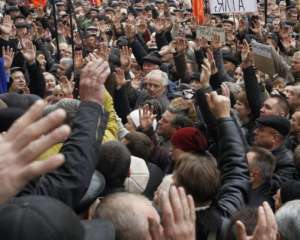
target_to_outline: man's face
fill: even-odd
[[[22,27],[20,28],[16,28],[16,35],[19,37],[24,37],[28,32],[26,27]]]
[[[295,73],[300,73],[300,55],[296,55],[298,56],[294,56],[292,60],[291,67],[292,72]]]
[[[147,91],[150,96],[156,98],[160,98],[162,96],[165,91],[165,86],[163,86],[162,81],[161,79],[152,77],[154,78],[146,78],[145,81],[145,87]]]
[[[295,134],[299,134],[300,132],[300,112],[296,112],[292,115],[291,120],[291,133]]]
[[[280,110],[278,106],[278,102],[276,98],[269,98],[265,100],[260,110],[260,116],[267,116],[271,115],[282,116],[284,115]]]
[[[256,161],[255,163],[256,159],[255,161],[256,156],[255,153],[250,151],[246,154],[247,164],[248,162],[248,167],[250,175],[250,180],[252,183],[255,177],[255,175],[256,167],[255,169]]]
[[[56,81],[54,76],[53,75],[48,73],[49,74],[45,73],[47,74],[44,74],[44,78],[46,83],[46,90],[49,92],[53,92],[56,85]]]
[[[272,23],[273,28],[273,32],[279,32],[280,30],[280,19],[279,18],[275,18]]]
[[[265,126],[260,126],[256,128],[254,132],[254,144],[257,146],[265,148],[271,151],[274,143],[274,135],[277,134],[277,131],[272,128]]]
[[[285,89],[285,93],[287,97],[288,102],[289,104],[293,109],[300,104],[300,98],[293,87],[286,87]]]
[[[233,30],[233,25],[231,23],[225,22],[224,24],[223,22],[223,27],[224,31],[228,33],[228,32],[232,32]]]
[[[61,58],[66,57],[71,57],[72,53],[72,52],[71,48],[67,45],[63,44],[62,43],[60,47],[59,45],[60,48]]]
[[[159,69],[159,66],[155,64],[147,62],[143,63],[143,71],[145,74],[146,75],[153,70]]]
[[[40,66],[44,71],[45,69],[45,67],[47,62],[44,55],[42,54],[40,54],[37,56],[37,60],[40,65]]]
[[[75,12],[76,16],[81,17],[82,17],[86,14],[84,14],[84,10],[82,6],[79,6],[75,8]]]
[[[86,44],[89,49],[94,49],[96,44],[96,40],[97,41],[95,36],[90,36],[86,38]]]
[[[19,91],[23,91],[27,84],[26,85],[26,81],[24,75],[21,71],[15,71],[17,72],[13,72],[11,76],[12,78],[12,87],[11,85],[12,90],[17,92]]]
[[[166,112],[163,114],[161,119],[160,119],[158,128],[157,133],[161,136],[162,136],[166,139],[170,139],[171,136],[175,130],[171,124],[175,116],[176,115],[168,111],[164,111]]]

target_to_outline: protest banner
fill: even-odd
[[[203,26],[198,26],[196,32],[197,38],[202,38],[203,36],[206,40],[211,41],[212,39],[213,34],[220,36],[221,43],[224,44],[225,44],[226,40],[225,33],[224,29],[215,27]]]
[[[255,0],[209,0],[210,9],[210,13],[212,14],[231,13],[238,13],[253,12],[257,12],[257,1]]]
[[[270,77],[274,76],[276,72],[275,71],[274,61],[272,57],[272,48],[271,46],[259,43],[254,40],[252,40],[251,43],[254,61],[254,63],[257,69],[263,72],[268,74]]]

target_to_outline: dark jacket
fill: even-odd
[[[257,207],[261,206],[264,201],[268,202],[270,206],[274,209],[274,203],[273,194],[271,191],[271,185],[270,181],[267,181],[264,183],[256,189],[250,191],[248,205],[251,207]]]
[[[30,182],[19,194],[19,196],[30,195],[43,195],[55,198],[61,201],[71,207],[75,207],[84,195],[89,186],[91,178],[95,170],[97,159],[97,145],[99,144],[98,140],[102,138],[103,131],[97,131],[98,128],[103,128],[102,121],[103,112],[101,106],[92,102],[82,102],[74,120],[71,136],[69,138],[64,144],[60,152],[64,154],[65,158],[65,163],[58,169],[39,178],[38,180]]]
[[[272,151],[272,154],[275,156],[276,160],[276,165],[274,173],[272,180],[272,189],[274,192],[280,187],[282,183],[287,181],[289,180],[293,180],[295,175],[296,175],[296,170],[293,159],[293,155],[291,151],[286,148],[285,144],[282,144],[280,147],[275,150]]]
[[[218,160],[218,167],[221,173],[222,178],[221,180],[222,184],[215,198],[207,209],[197,211],[197,223],[196,227],[197,231],[197,239],[202,240],[207,239],[208,235],[212,233],[217,234],[219,240],[223,224],[235,213],[245,206],[250,188],[248,168],[245,158],[245,148],[238,129],[234,121],[230,118],[218,120],[219,152],[220,157]]]

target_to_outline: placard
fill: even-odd
[[[226,42],[225,32],[224,29],[215,27],[203,26],[198,26],[196,32],[197,38],[202,38],[203,36],[206,40],[211,41],[214,33],[215,34],[218,35],[223,46]]]
[[[232,13],[238,13],[253,12],[257,12],[257,0],[209,0],[210,9],[210,13],[213,14]]]
[[[272,55],[272,48],[271,46],[259,43],[254,40],[252,40],[251,43],[254,61],[254,63],[257,69],[265,73],[269,74],[269,76],[274,76],[276,72],[275,71],[274,61]]]

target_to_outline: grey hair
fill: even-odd
[[[136,207],[136,204],[147,204],[151,205],[150,201],[141,195],[137,195],[128,193],[114,193],[104,198],[99,205],[96,211],[95,218],[104,218],[110,220],[114,225],[116,229],[116,240],[135,240],[146,239],[148,231],[148,224],[147,220],[143,215],[139,208]]]
[[[164,72],[160,70],[156,69],[154,70],[153,70],[146,75],[146,78],[149,79],[155,78],[156,79],[160,79],[162,83],[163,86],[167,86],[168,84],[168,75]]]
[[[66,65],[68,68],[72,66],[73,64],[73,59],[68,57],[65,57],[60,60],[60,64]]]
[[[73,121],[78,110],[80,105],[80,101],[75,99],[61,99],[56,103],[52,105],[47,106],[44,111],[44,115],[47,115],[52,112],[58,109],[62,109],[66,111],[67,116],[66,117],[65,123],[69,125],[70,126],[72,126]]]
[[[300,51],[298,51],[294,53],[293,58],[300,58]]]
[[[300,200],[296,200],[288,202],[284,205],[277,211],[275,216],[278,226],[278,230],[282,239],[285,240],[296,240],[300,239]]]

